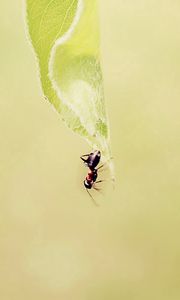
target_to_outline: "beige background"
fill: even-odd
[[[101,9],[102,52],[106,98],[110,121],[113,154],[116,170],[116,188],[114,192],[110,187],[103,195],[93,194],[100,206],[96,208],[92,203],[82,185],[86,171],[79,159],[80,154],[89,152],[89,147],[84,140],[67,129],[51,106],[42,98],[38,80],[35,60],[25,34],[21,0],[0,1],[0,188],[0,300],[28,300],[32,299],[55,300],[63,299],[70,300],[117,300],[121,299],[126,300],[180,300],[180,294],[180,191],[179,159],[180,147],[179,123],[180,107],[179,97],[180,93],[180,1],[101,0]]]

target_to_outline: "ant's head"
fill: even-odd
[[[84,185],[86,189],[91,189],[92,187],[92,186],[91,182],[90,182],[86,180],[84,180]]]
[[[97,149],[94,153],[98,156],[100,157],[101,156],[101,152],[98,150]]]

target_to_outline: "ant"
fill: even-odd
[[[95,151],[89,154],[82,155],[80,158],[82,159],[85,164],[89,169],[88,173],[84,181],[84,185],[88,193],[93,200],[95,202],[93,198],[89,192],[90,189],[94,188],[95,190],[99,190],[96,186],[95,188],[95,183],[99,183],[103,181],[104,180],[99,180],[97,181],[98,174],[98,170],[104,166],[105,165],[102,165],[97,168],[96,168],[100,161],[101,157],[101,153],[99,150],[95,150]],[[87,157],[86,159],[83,157]]]

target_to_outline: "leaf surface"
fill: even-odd
[[[88,140],[92,148],[100,149],[105,157],[109,159],[109,144],[107,120],[104,100],[102,74],[101,70],[99,50],[99,37],[98,14],[97,0],[26,0],[26,12],[29,35],[38,60],[40,77],[43,93],[48,100],[60,114],[67,126]]]

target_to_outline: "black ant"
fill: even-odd
[[[83,155],[80,157],[87,166],[89,169],[88,173],[84,181],[84,185],[88,193],[93,200],[95,202],[93,198],[89,192],[90,189],[94,188],[95,190],[99,190],[99,189],[95,187],[95,183],[99,183],[103,181],[102,180],[98,180],[97,182],[98,172],[98,170],[104,166],[105,165],[102,165],[97,168],[96,168],[100,161],[101,157],[101,152],[98,150],[97,150],[93,152],[92,153]],[[83,157],[87,157],[86,159]]]

